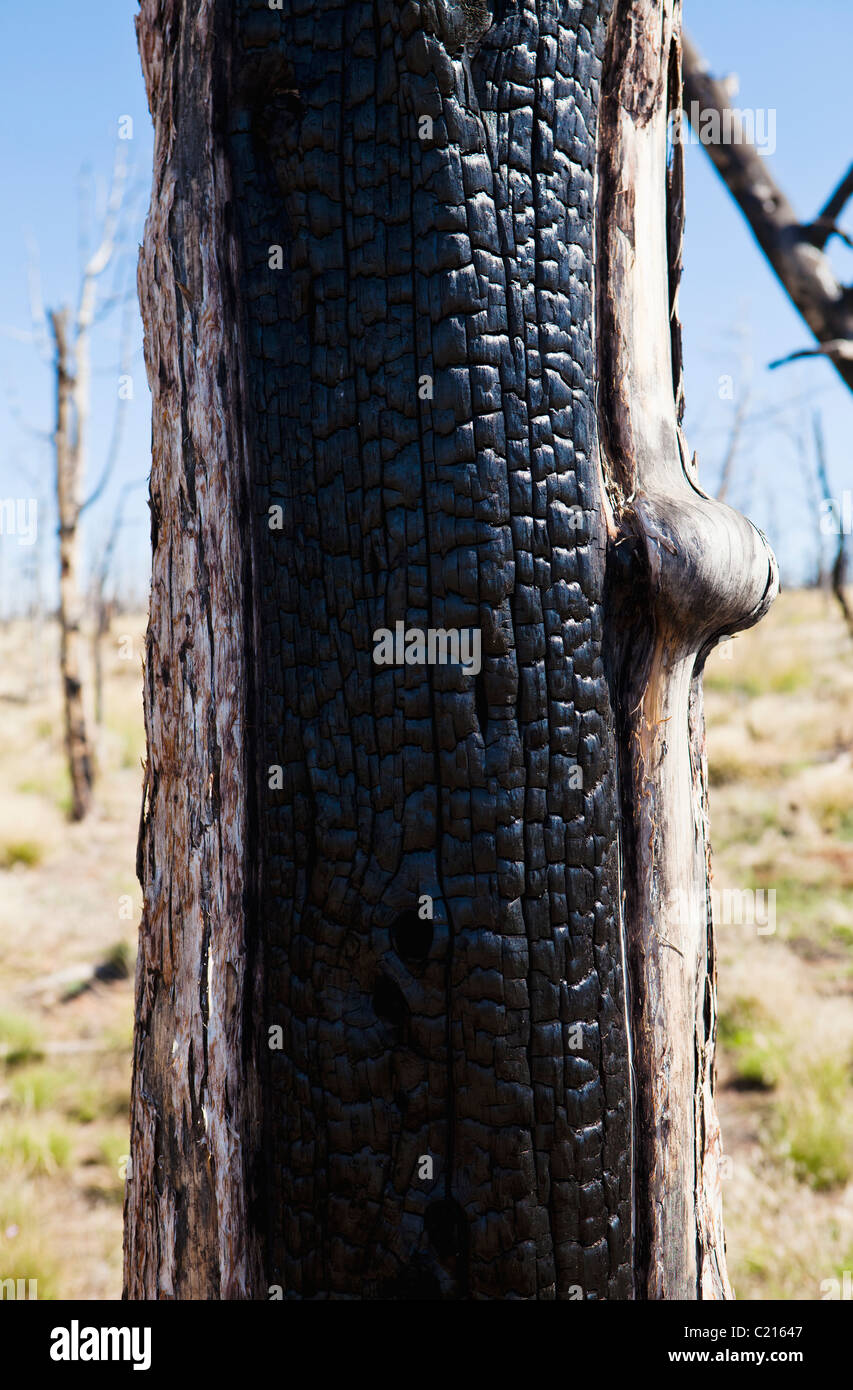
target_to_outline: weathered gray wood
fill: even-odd
[[[715,1002],[712,925],[709,911],[707,811],[700,678],[704,657],[720,637],[758,621],[778,588],[775,561],[762,536],[747,520],[707,495],[698,484],[680,426],[681,368],[676,297],[680,261],[681,151],[677,147],[667,190],[667,117],[680,100],[678,6],[673,0],[617,0],[610,31],[600,118],[599,281],[600,413],[604,464],[615,556],[608,621],[619,718],[624,828],[623,856],[637,1098],[636,1133],[636,1269],[641,1296],[664,1299],[727,1296],[718,1169],[720,1144],[712,1091]]]

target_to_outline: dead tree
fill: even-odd
[[[103,643],[109,631],[115,607],[107,592],[115,558],[116,548],[124,521],[125,506],[130,493],[141,485],[137,482],[132,482],[120,488],[106,540],[92,574],[91,587],[92,631],[91,637],[94,684],[94,715],[96,727],[101,728],[104,718],[103,695]],[[124,430],[125,412],[120,401],[115,411],[111,438],[101,478],[85,505],[90,506],[98,499],[112,476],[120,453]],[[131,327],[130,299],[127,300],[122,321],[118,361],[119,379],[122,383],[130,377]]]
[[[685,36],[684,41],[684,112],[717,113],[721,130],[731,128],[732,140],[703,140],[708,155],[744,215],[758,243],[788,295],[817,340],[820,347],[800,350],[769,365],[775,367],[804,357],[826,355],[848,387],[853,389],[853,288],[841,284],[824,249],[832,234],[850,240],[838,225],[838,219],[853,191],[853,169],[852,165],[813,221],[803,223],[749,138],[737,111],[732,110],[726,84],[711,76],[700,54]]]
[[[72,820],[82,820],[89,810],[94,779],[94,762],[87,727],[83,688],[82,649],[83,598],[80,588],[80,498],[82,456],[74,423],[74,399],[78,386],[72,367],[68,309],[51,312],[50,320],[56,351],[56,428],[55,435],[56,493],[58,510],[60,666],[62,683],[66,749],[70,778]]]
[[[70,778],[72,820],[82,820],[90,808],[95,771],[92,746],[87,724],[83,669],[84,640],[82,631],[84,604],[81,577],[81,515],[100,493],[101,484],[89,498],[84,498],[89,423],[91,408],[91,337],[98,307],[98,284],[113,260],[126,173],[125,161],[119,144],[100,243],[84,265],[76,310],[65,307],[44,314],[38,277],[34,276],[32,300],[34,333],[37,341],[45,341],[49,321],[55,379],[55,426],[53,437],[58,524],[60,660],[67,758]]]
[[[853,637],[853,610],[848,602],[845,590],[847,575],[847,538],[843,508],[832,494],[828,472],[821,417],[819,411],[814,411],[812,418],[816,471],[824,505],[821,509],[821,537],[824,529],[823,518],[834,521],[837,528],[838,543],[830,574],[831,587],[849,632]]]
[[[699,486],[681,430],[681,356],[676,308],[682,224],[681,158],[667,166],[667,119],[680,102],[679,6],[671,0],[561,2],[295,5],[288,0],[143,0],[137,28],[155,131],[153,195],[138,274],[154,413],[151,491],[153,573],[144,688],[148,755],[138,856],[143,889],[125,1253],[128,1298],[537,1299],[719,1298],[727,1295],[713,1080],[715,997],[701,691],[701,666],[716,640],[757,620],[776,593],[776,566],[761,534]],[[465,632],[478,635],[479,661],[424,663],[418,641]],[[411,644],[412,661],[374,659],[387,635]]]
[[[125,519],[125,509],[128,497],[141,483],[132,481],[120,490],[105,544],[93,573],[91,588],[91,606],[93,615],[92,634],[92,661],[94,677],[94,701],[95,723],[100,728],[104,721],[103,678],[103,645],[117,609],[116,595],[109,593],[117,546]]]

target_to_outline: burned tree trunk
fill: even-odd
[[[712,1093],[714,1006],[699,673],[714,640],[757,617],[773,592],[773,561],[750,525],[700,492],[682,449],[675,297],[681,193],[666,172],[666,119],[678,79],[677,15],[667,0],[504,4],[291,3],[143,0],[138,32],[156,133],[154,189],[140,271],[149,379],[154,393],[153,583],[144,690],[149,753],[139,855],[143,889],[126,1255],[127,1297],[406,1299],[709,1297],[726,1295]]]
[[[63,696],[66,753],[69,767],[72,820],[82,820],[90,809],[96,764],[87,728],[83,675],[82,599],[80,573],[82,513],[97,497],[108,478],[115,457],[111,458],[97,488],[86,500],[84,495],[91,396],[91,336],[96,317],[99,281],[113,260],[127,164],[119,143],[99,243],[83,267],[78,304],[73,314],[66,307],[49,314],[53,342],[56,389],[56,421],[54,433],[55,475],[58,520],[60,661]],[[47,337],[46,318],[39,289],[33,296],[34,333]]]
[[[80,372],[72,370],[68,311],[55,311],[50,319],[56,352],[56,422],[54,438],[59,549],[59,599],[60,667],[63,695],[65,742],[70,781],[71,819],[81,821],[90,809],[94,776],[94,762],[87,727],[83,688],[83,637],[81,628],[83,605],[80,583],[80,521],[83,460],[79,411]]]

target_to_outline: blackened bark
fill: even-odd
[[[257,2],[236,5],[230,138],[252,397],[252,463],[260,553],[259,663],[261,767],[283,766],[282,789],[264,792],[261,810],[267,1023],[283,1028],[284,1048],[272,1052],[267,1102],[271,1282],[296,1297],[630,1297],[629,1085],[618,913],[614,732],[601,659],[603,557],[593,398],[592,223],[596,104],[604,25],[598,6],[526,5],[499,22],[469,7],[379,3],[270,10]],[[452,668],[377,668],[372,633],[400,621],[413,628],[481,628],[484,666],[477,678]],[[434,899],[433,939],[425,959],[408,956],[394,929],[424,894]],[[269,270],[269,248],[283,246],[284,270]],[[265,525],[273,506],[282,507],[283,530]],[[435,1176],[419,1178],[419,1157],[430,1155]]]

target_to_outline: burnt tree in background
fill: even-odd
[[[725,1297],[713,1093],[714,1000],[699,671],[714,640],[759,617],[776,587],[773,560],[754,527],[700,491],[680,435],[681,367],[675,306],[682,226],[679,151],[667,169],[666,120],[680,96],[678,13],[671,0],[493,4],[143,0],[137,27],[156,134],[154,187],[139,275],[155,414],[151,495],[154,568],[144,690],[149,752],[139,858],[143,890],[126,1250],[127,1297],[403,1299]],[[483,667],[376,664],[373,633],[401,622],[409,629],[479,629]]]

